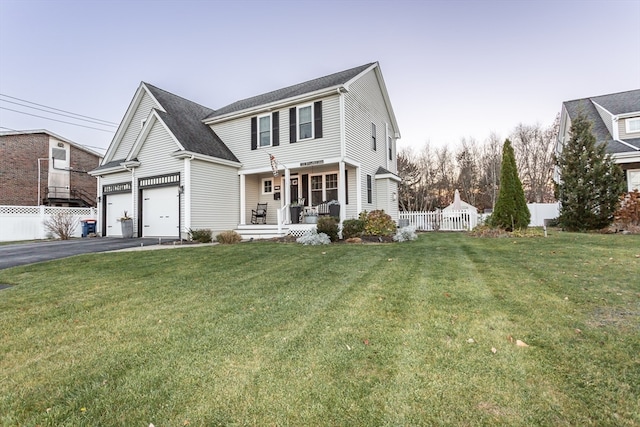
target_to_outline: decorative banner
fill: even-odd
[[[279,175],[277,163],[275,156],[269,154],[270,158],[271,168],[272,168],[273,176],[275,177]]]

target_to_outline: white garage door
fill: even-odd
[[[179,207],[178,186],[152,188],[143,190],[143,208],[142,212],[143,226],[143,237],[172,237],[177,238],[179,234],[179,214]]]
[[[112,194],[106,195],[106,204],[107,202],[106,211],[106,236],[122,236],[121,224],[120,224],[119,220],[123,215],[126,210],[129,216],[133,216],[131,209],[131,202],[132,198],[131,193],[122,193],[120,194]]]

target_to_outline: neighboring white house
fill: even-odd
[[[355,218],[364,210],[383,209],[397,221],[398,215],[398,181],[396,159],[396,142],[400,134],[379,65],[375,62],[236,102],[216,110],[205,107],[143,82],[138,88],[101,165],[90,173],[99,178],[100,232],[108,237],[121,235],[119,219],[126,210],[134,219],[135,235],[142,237],[185,237],[190,230],[209,228],[215,233],[250,225],[252,211],[260,203],[268,203],[266,223],[285,230],[290,221],[288,207],[291,202],[304,198],[306,206],[312,207],[329,200],[338,200],[341,206],[340,219]],[[270,155],[274,157],[279,176],[273,176]]]
[[[592,131],[598,143],[606,144],[606,149],[616,163],[618,163],[624,172],[628,191],[636,189],[640,190],[640,89],[563,102],[560,119],[560,126],[556,148],[556,153],[560,153],[564,144],[570,137],[571,120],[581,114],[593,123]]]

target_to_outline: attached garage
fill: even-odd
[[[179,233],[179,197],[178,186],[153,188],[143,190],[142,217],[143,226],[142,231],[143,237],[178,237]]]
[[[179,188],[180,174],[173,174],[158,177],[146,178],[140,179],[141,197],[141,237],[165,237],[178,238],[180,234],[179,229],[179,216],[180,212],[179,208],[180,196]]]
[[[102,236],[117,237],[122,236],[122,232],[120,220],[126,210],[129,216],[133,216],[132,207],[132,203],[131,182],[122,182],[124,183],[110,184],[103,186],[103,196],[104,200],[103,209],[103,214],[104,222],[102,226]]]

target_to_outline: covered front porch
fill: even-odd
[[[317,217],[330,214],[329,207],[341,222],[348,217],[356,217],[361,208],[357,194],[360,192],[358,166],[344,161],[316,161],[282,165],[276,163],[274,168],[264,168],[260,170],[240,171],[240,206],[239,230],[263,229],[268,226],[273,226],[278,233],[314,228]],[[264,215],[258,210],[265,209]]]

